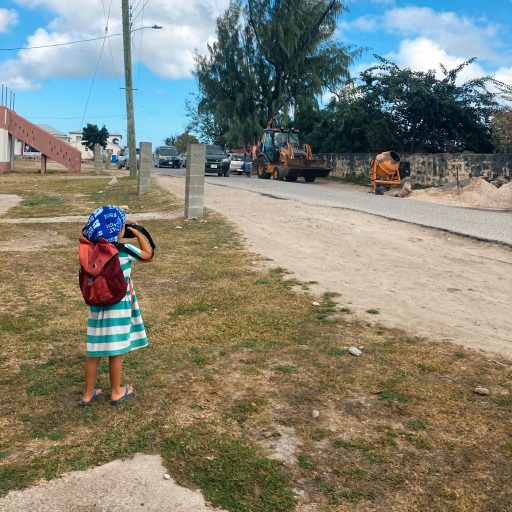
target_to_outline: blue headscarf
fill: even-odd
[[[122,229],[125,223],[125,213],[119,208],[115,206],[102,206],[95,209],[90,216],[84,230],[84,234],[91,242],[96,243],[100,237],[105,239],[109,242],[117,242],[119,233]]]

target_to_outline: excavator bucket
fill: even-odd
[[[295,173],[298,177],[309,171],[314,172],[317,177],[327,177],[332,169],[328,165],[326,159],[287,159],[287,167],[290,174]]]

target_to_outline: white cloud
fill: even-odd
[[[398,53],[391,53],[386,56],[400,67],[405,68],[409,68],[416,71],[424,71],[435,70],[438,78],[444,76],[442,72],[440,64],[443,64],[447,70],[453,69],[463,63],[467,59],[454,56],[450,54],[435,42],[427,38],[422,37],[413,40],[407,39],[401,41]],[[459,80],[463,82],[486,75],[486,73],[478,63],[474,63],[462,69],[459,75]]]
[[[7,32],[10,27],[14,25],[18,22],[18,16],[16,11],[3,8],[0,8],[0,33]]]
[[[480,60],[488,60],[500,65],[501,59],[505,59],[508,52],[499,51],[503,40],[499,35],[500,26],[483,19],[475,20],[446,11],[439,12],[429,7],[416,7],[399,8],[395,7],[386,11],[381,15],[376,15],[372,17],[362,16],[350,22],[343,22],[340,26],[344,29],[371,32],[378,28],[393,36],[398,37],[402,36],[411,39],[422,38],[434,41],[436,46],[443,49],[447,54],[463,60],[476,57]]]
[[[480,59],[496,59],[497,55],[492,47],[492,42],[496,41],[496,37],[498,26],[480,19],[478,24],[468,18],[459,16],[453,12],[437,12],[427,7],[407,7],[393,9],[385,13],[383,25],[388,32],[408,36],[422,36],[433,40],[447,52],[461,58],[465,59],[476,56]]]
[[[146,5],[143,15],[140,9],[144,3],[140,1],[133,14],[133,29],[139,28],[143,22],[144,26],[160,25],[162,30],[145,29],[133,32],[132,59],[135,65],[140,55],[140,61],[160,76],[169,79],[190,77],[195,49],[204,53],[208,42],[214,34],[216,18],[227,8],[229,0],[153,0]],[[89,43],[19,51],[15,58],[0,63],[0,74],[5,82],[18,83],[18,88],[26,88],[38,81],[58,77],[84,77],[93,75],[101,50],[102,40]],[[94,0],[80,3],[80,7],[74,2],[63,2],[59,0],[16,0],[18,4],[26,8],[46,9],[54,17],[47,26],[41,27],[28,37],[26,46],[42,46],[103,36],[106,23],[104,8],[108,9],[109,2]],[[98,76],[113,76],[116,71],[121,74],[123,66],[122,38],[115,36],[106,42],[98,72]],[[120,2],[113,1],[109,21],[109,35],[122,33]]]
[[[344,21],[344,20],[339,23],[339,28],[343,29],[347,29],[365,32],[371,32],[379,28],[379,18],[371,15],[365,15],[357,18],[351,22]]]

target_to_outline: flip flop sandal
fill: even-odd
[[[79,407],[87,407],[91,405],[100,395],[102,393],[98,394],[97,391],[97,389],[95,387],[92,398],[88,401],[87,402],[81,401],[78,403]]]
[[[134,394],[133,390],[130,393],[128,386],[125,386],[125,394],[120,398],[116,400],[110,400],[110,404],[113,406],[117,405],[131,398],[133,398]]]

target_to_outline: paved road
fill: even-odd
[[[206,182],[213,185],[249,190],[279,199],[296,200],[311,205],[354,210],[396,220],[403,221],[467,236],[480,240],[497,242],[512,246],[512,213],[496,212],[450,206],[385,196],[375,196],[361,187],[351,187],[344,184],[329,182],[317,182],[313,184],[306,184],[302,182],[290,183],[271,180],[261,180],[255,177],[248,179],[242,176],[235,175],[228,178],[213,176],[206,176]],[[159,174],[185,177],[185,169],[154,169]]]

